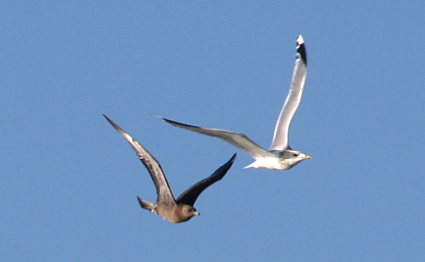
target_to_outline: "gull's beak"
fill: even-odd
[[[312,159],[312,156],[308,155],[306,155],[302,158],[307,159]]]

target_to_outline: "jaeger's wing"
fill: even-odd
[[[236,152],[226,163],[219,168],[210,176],[198,182],[192,186],[179,196],[177,200],[175,201],[178,203],[183,203],[188,205],[193,206],[195,202],[198,197],[202,192],[204,190],[211,185],[219,180],[223,178],[234,162],[236,157]]]
[[[108,121],[127,141],[136,152],[139,158],[150,174],[153,181],[155,185],[157,193],[157,203],[162,203],[168,205],[172,205],[175,201],[168,183],[166,178],[160,165],[156,159],[135,139],[128,134],[115,123],[105,115],[103,115]]]

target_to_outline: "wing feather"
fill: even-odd
[[[202,192],[204,190],[214,183],[218,181],[223,178],[234,162],[236,157],[236,152],[225,164],[220,167],[210,176],[198,182],[192,186],[180,195],[177,200],[177,203],[182,203],[187,204],[193,206],[195,202],[198,197]]]
[[[115,123],[105,115],[103,115],[107,120],[127,141],[136,152],[139,158],[150,174],[153,181],[155,185],[157,193],[157,203],[162,203],[168,205],[172,205],[175,201],[170,188],[167,180],[159,163],[141,144],[122,129]]]
[[[291,86],[287,97],[281,111],[276,124],[274,132],[272,144],[270,148],[272,150],[282,150],[290,148],[288,139],[289,127],[293,117],[300,103],[302,96],[305,82],[306,78],[307,68],[307,59],[305,46],[303,37],[300,34],[297,38],[297,51],[294,70],[293,72]]]
[[[256,159],[262,157],[272,156],[274,155],[257,144],[245,135],[241,133],[238,133],[220,129],[210,128],[206,128],[182,123],[165,118],[159,117],[159,118],[172,125],[177,127],[195,132],[206,135],[214,137],[219,138],[239,148],[247,153]]]

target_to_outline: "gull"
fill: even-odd
[[[296,59],[290,89],[276,124],[270,150],[264,149],[242,133],[238,133],[220,129],[210,128],[206,128],[182,123],[161,117],[157,117],[172,125],[206,135],[219,138],[241,149],[253,157],[255,161],[244,168],[262,168],[278,170],[287,170],[306,159],[311,159],[312,157],[299,151],[292,149],[288,143],[288,134],[291,121],[300,103],[306,78],[307,66],[307,60],[305,44],[302,35],[298,35],[296,42]]]
[[[103,115],[107,120],[127,141],[136,152],[143,165],[147,168],[155,185],[157,193],[156,204],[152,203],[137,197],[138,202],[142,208],[160,216],[165,220],[172,223],[178,223],[187,221],[193,217],[200,214],[193,206],[200,193],[214,183],[223,178],[234,162],[236,157],[235,153],[225,164],[220,167],[210,176],[198,182],[185,191],[175,200],[166,178],[160,165],[156,159],[136,140],[127,133],[109,118],[105,115]]]

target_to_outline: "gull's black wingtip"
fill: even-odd
[[[302,35],[300,34],[298,34],[297,36],[296,43],[297,41],[297,45],[305,44],[304,43],[304,39]]]
[[[307,57],[305,45],[304,39],[302,35],[300,33],[297,37],[296,41],[297,45],[296,50],[297,48],[297,58],[299,53],[299,56],[304,62],[307,66]]]
[[[161,120],[164,120],[165,122],[165,118],[164,118],[160,116],[155,114],[151,114],[152,116]]]
[[[185,127],[201,129],[201,127],[193,125],[186,124],[172,120],[159,116],[156,116],[160,119],[176,127],[182,128],[186,128]]]
[[[176,121],[171,120],[161,116],[157,115],[152,115],[155,117],[168,123],[172,124],[174,122]]]
[[[158,116],[159,119],[165,121],[165,122],[175,126],[178,127],[178,124],[182,124],[176,121],[171,120],[163,117]]]

